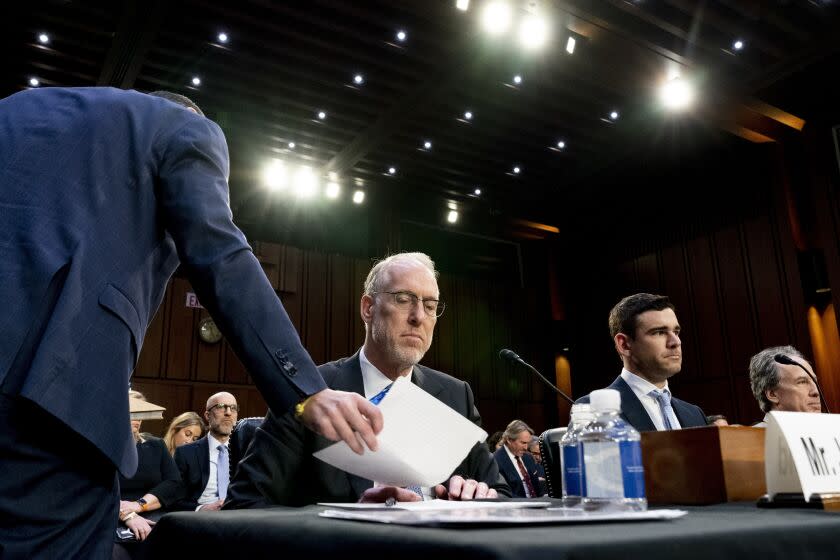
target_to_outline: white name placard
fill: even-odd
[[[765,465],[767,492],[771,497],[779,493],[802,493],[807,502],[815,494],[840,492],[840,415],[793,412],[774,412],[769,413],[765,444]]]

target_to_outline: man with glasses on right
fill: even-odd
[[[185,491],[185,497],[176,505],[176,509],[209,511],[221,509],[227,494],[230,472],[228,442],[238,417],[238,405],[234,396],[226,391],[212,395],[207,401],[204,416],[208,423],[208,434],[197,441],[177,447],[174,458],[180,472]]]
[[[434,263],[427,255],[420,253],[401,253],[389,257],[376,264],[368,274],[360,304],[360,313],[365,329],[365,343],[356,354],[320,366],[319,370],[330,388],[361,394],[374,403],[386,397],[391,383],[403,376],[471,421],[481,424],[470,386],[465,382],[419,364],[431,344],[435,325],[445,309],[440,297]],[[424,495],[457,500],[510,496],[510,491],[485,443],[477,443],[445,483],[432,488],[400,488],[377,485],[372,481],[344,472],[313,457],[312,453],[330,445],[330,441],[308,429],[291,413],[276,415],[270,411],[243,458],[238,465],[225,508],[249,508],[273,505],[299,506],[320,502],[384,502],[391,498],[401,501],[418,501]]]

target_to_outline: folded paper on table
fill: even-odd
[[[321,503],[317,505],[334,508],[364,510],[369,509],[390,509],[416,511],[465,510],[482,509],[510,509],[533,508],[546,508],[553,503],[534,500],[522,501],[462,501],[434,499],[425,501],[411,502],[396,502],[393,506],[389,506],[384,503]]]
[[[375,453],[366,449],[363,455],[356,454],[342,441],[312,454],[317,458],[335,467],[350,473],[385,485],[404,486],[415,484],[430,486],[445,482],[449,476],[466,457],[474,445],[485,440],[487,433],[451,408],[401,376],[394,383],[389,392],[379,405],[384,421],[384,428],[377,437],[379,448]]]

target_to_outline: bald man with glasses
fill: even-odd
[[[355,355],[320,366],[319,370],[330,388],[357,393],[374,403],[386,398],[388,389],[397,378],[404,377],[475,423],[481,424],[470,386],[465,382],[419,364],[432,343],[434,328],[445,307],[440,299],[434,264],[427,255],[420,253],[401,253],[376,263],[368,275],[360,303],[360,314],[365,327],[365,343]],[[485,443],[477,444],[445,483],[432,488],[399,488],[383,486],[340,470],[312,457],[312,453],[332,444],[329,440],[307,429],[291,414],[278,416],[270,412],[238,467],[225,508],[263,507],[273,505],[299,506],[319,502],[385,502],[389,497],[401,501],[418,501],[425,495],[456,500],[510,496],[510,491]]]

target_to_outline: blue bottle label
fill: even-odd
[[[564,491],[566,496],[582,496],[582,473],[579,449],[579,445],[567,445],[563,447],[563,469]]]
[[[641,449],[639,441],[623,441],[619,443],[621,459],[624,494],[624,498],[645,498],[644,469],[643,469]]]

